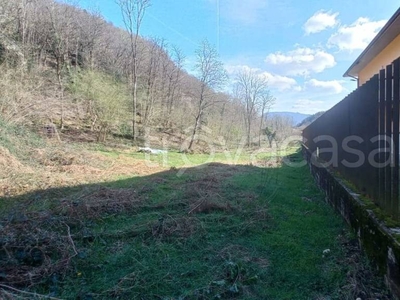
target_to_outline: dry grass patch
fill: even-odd
[[[18,215],[11,216],[8,220],[1,222],[0,229],[0,268],[1,272],[0,281],[5,284],[17,287],[33,286],[42,282],[43,278],[49,278],[52,276],[59,276],[63,277],[70,269],[71,259],[78,254],[72,238],[69,225],[67,225],[67,221],[61,218],[57,218],[45,213],[36,214]]]
[[[186,239],[195,234],[199,233],[199,231],[204,231],[201,221],[197,218],[193,217],[189,217],[173,216],[168,215],[160,219],[152,225],[152,236],[158,239],[164,239],[172,237],[180,239],[181,238]]]
[[[190,176],[185,188],[183,199],[189,204],[189,214],[205,213],[206,214],[214,212],[234,212],[236,209],[232,203],[222,196],[221,197],[223,185],[226,179],[236,174],[238,170],[237,167],[213,163],[214,164],[209,164],[203,168],[201,173],[196,176]]]
[[[31,168],[23,165],[18,159],[9,152],[9,150],[2,147],[0,147],[0,175],[2,178],[8,175],[9,176],[11,171],[17,172],[20,173],[29,173],[33,172]]]
[[[145,161],[136,159],[121,154],[117,159],[98,154],[70,149],[55,149],[49,148],[49,150],[36,149],[34,157],[39,164],[33,164],[28,166],[26,162],[22,162],[12,155],[5,149],[0,147],[0,197],[10,197],[25,194],[37,190],[45,190],[53,188],[72,186],[97,182],[111,181],[116,179],[121,176],[139,176],[150,175],[165,170],[165,168],[148,166]]]
[[[211,200],[203,199],[205,200],[201,200],[201,202],[197,204],[191,205],[190,210],[188,213],[189,215],[192,214],[202,213],[206,214],[216,212],[229,212],[234,211],[234,207],[231,204],[227,203],[220,203],[214,202]]]
[[[63,199],[56,210],[58,214],[68,216],[69,218],[92,219],[100,218],[109,214],[116,214],[130,211],[140,206],[141,199],[138,196],[136,191],[132,189],[113,189],[105,187],[100,187],[100,188],[77,198]]]

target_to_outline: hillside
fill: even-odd
[[[306,118],[301,122],[297,124],[297,127],[304,128],[311,124],[313,122],[325,113],[325,112],[322,111],[312,115]]]
[[[65,134],[69,137],[85,135],[91,140],[104,142],[108,138],[115,136],[132,137],[132,117],[137,130],[138,142],[142,144],[147,132],[167,131],[172,134],[187,135],[194,124],[198,130],[205,126],[229,142],[237,142],[245,131],[242,120],[238,121],[237,116],[241,116],[243,105],[237,101],[233,101],[229,95],[218,92],[218,85],[203,86],[204,82],[183,70],[186,55],[178,48],[167,43],[164,39],[154,38],[138,37],[136,59],[139,62],[136,67],[137,79],[137,100],[132,102],[132,51],[128,32],[105,21],[101,15],[81,9],[77,7],[49,0],[27,1],[21,9],[16,1],[4,0],[2,4],[2,14],[8,18],[0,20],[0,66],[1,70],[0,83],[0,105],[3,118],[6,122],[10,122],[29,125],[37,131],[50,124],[56,124],[62,139]],[[211,45],[206,41],[198,47],[204,47],[203,54],[217,62],[218,58]],[[21,27],[19,21],[23,12],[25,24]],[[199,99],[205,99],[205,103],[198,104]],[[136,114],[132,113],[135,106]],[[201,98],[199,93],[205,93]]]
[[[197,137],[204,133],[212,140],[223,141],[228,146],[237,145],[245,135],[248,147],[256,140],[261,141],[262,126],[268,126],[262,120],[262,112],[259,107],[270,108],[274,99],[269,89],[267,80],[259,74],[237,74],[239,80],[234,88],[238,93],[233,97],[233,92],[223,93],[228,77],[215,47],[206,40],[199,42],[195,55],[196,61],[190,75],[184,68],[187,54],[162,38],[149,38],[138,35],[136,40],[126,29],[119,28],[108,22],[95,11],[84,10],[76,6],[52,0],[25,1],[20,3],[10,0],[3,0],[1,9],[3,18],[0,22],[0,106],[3,118],[7,122],[27,125],[39,133],[44,127],[56,126],[60,139],[104,142],[115,137],[132,138],[135,145],[142,145],[153,136],[159,139],[159,133],[170,134],[183,140],[190,139],[187,148],[195,150],[199,148]],[[247,94],[255,92],[244,89],[250,79],[258,82],[255,97],[249,98]],[[254,107],[249,112],[245,107]],[[250,98],[253,103],[246,103]]]

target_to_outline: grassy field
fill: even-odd
[[[131,176],[127,174],[119,176],[117,171],[104,182],[37,190],[5,200],[13,205],[3,205],[0,229],[0,297],[16,296],[41,299],[40,294],[62,299],[291,299],[389,299],[381,289],[382,280],[374,277],[348,228],[326,203],[312,180],[307,167],[293,168],[281,163],[280,158],[271,152],[258,155],[256,161],[248,154],[242,154],[235,165],[223,154],[217,154],[212,164],[203,164],[209,160],[209,155],[189,155],[184,158],[178,153],[169,153],[167,164],[163,166],[163,157],[152,157],[151,161],[160,163],[151,171]],[[143,161],[145,154],[101,149],[95,153],[113,159]],[[293,162],[301,161],[301,155],[294,151],[286,158]],[[22,290],[37,294],[24,294],[16,290]]]

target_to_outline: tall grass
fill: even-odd
[[[22,125],[18,125],[7,122],[0,116],[0,146],[7,150],[14,156],[23,161],[32,160],[32,149],[36,148],[40,148],[45,147],[46,143],[44,139],[30,129]]]

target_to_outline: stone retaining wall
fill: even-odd
[[[303,145],[303,154],[308,163],[311,172],[317,184],[326,194],[326,199],[342,216],[350,226],[354,229],[358,236],[361,247],[366,253],[370,260],[377,268],[380,273],[385,276],[386,283],[396,299],[400,299],[400,243],[396,240],[395,236],[400,237],[400,228],[387,228],[375,215],[373,211],[368,209],[357,193],[346,186],[342,180],[336,176],[328,169],[322,166],[312,155],[305,145]]]

